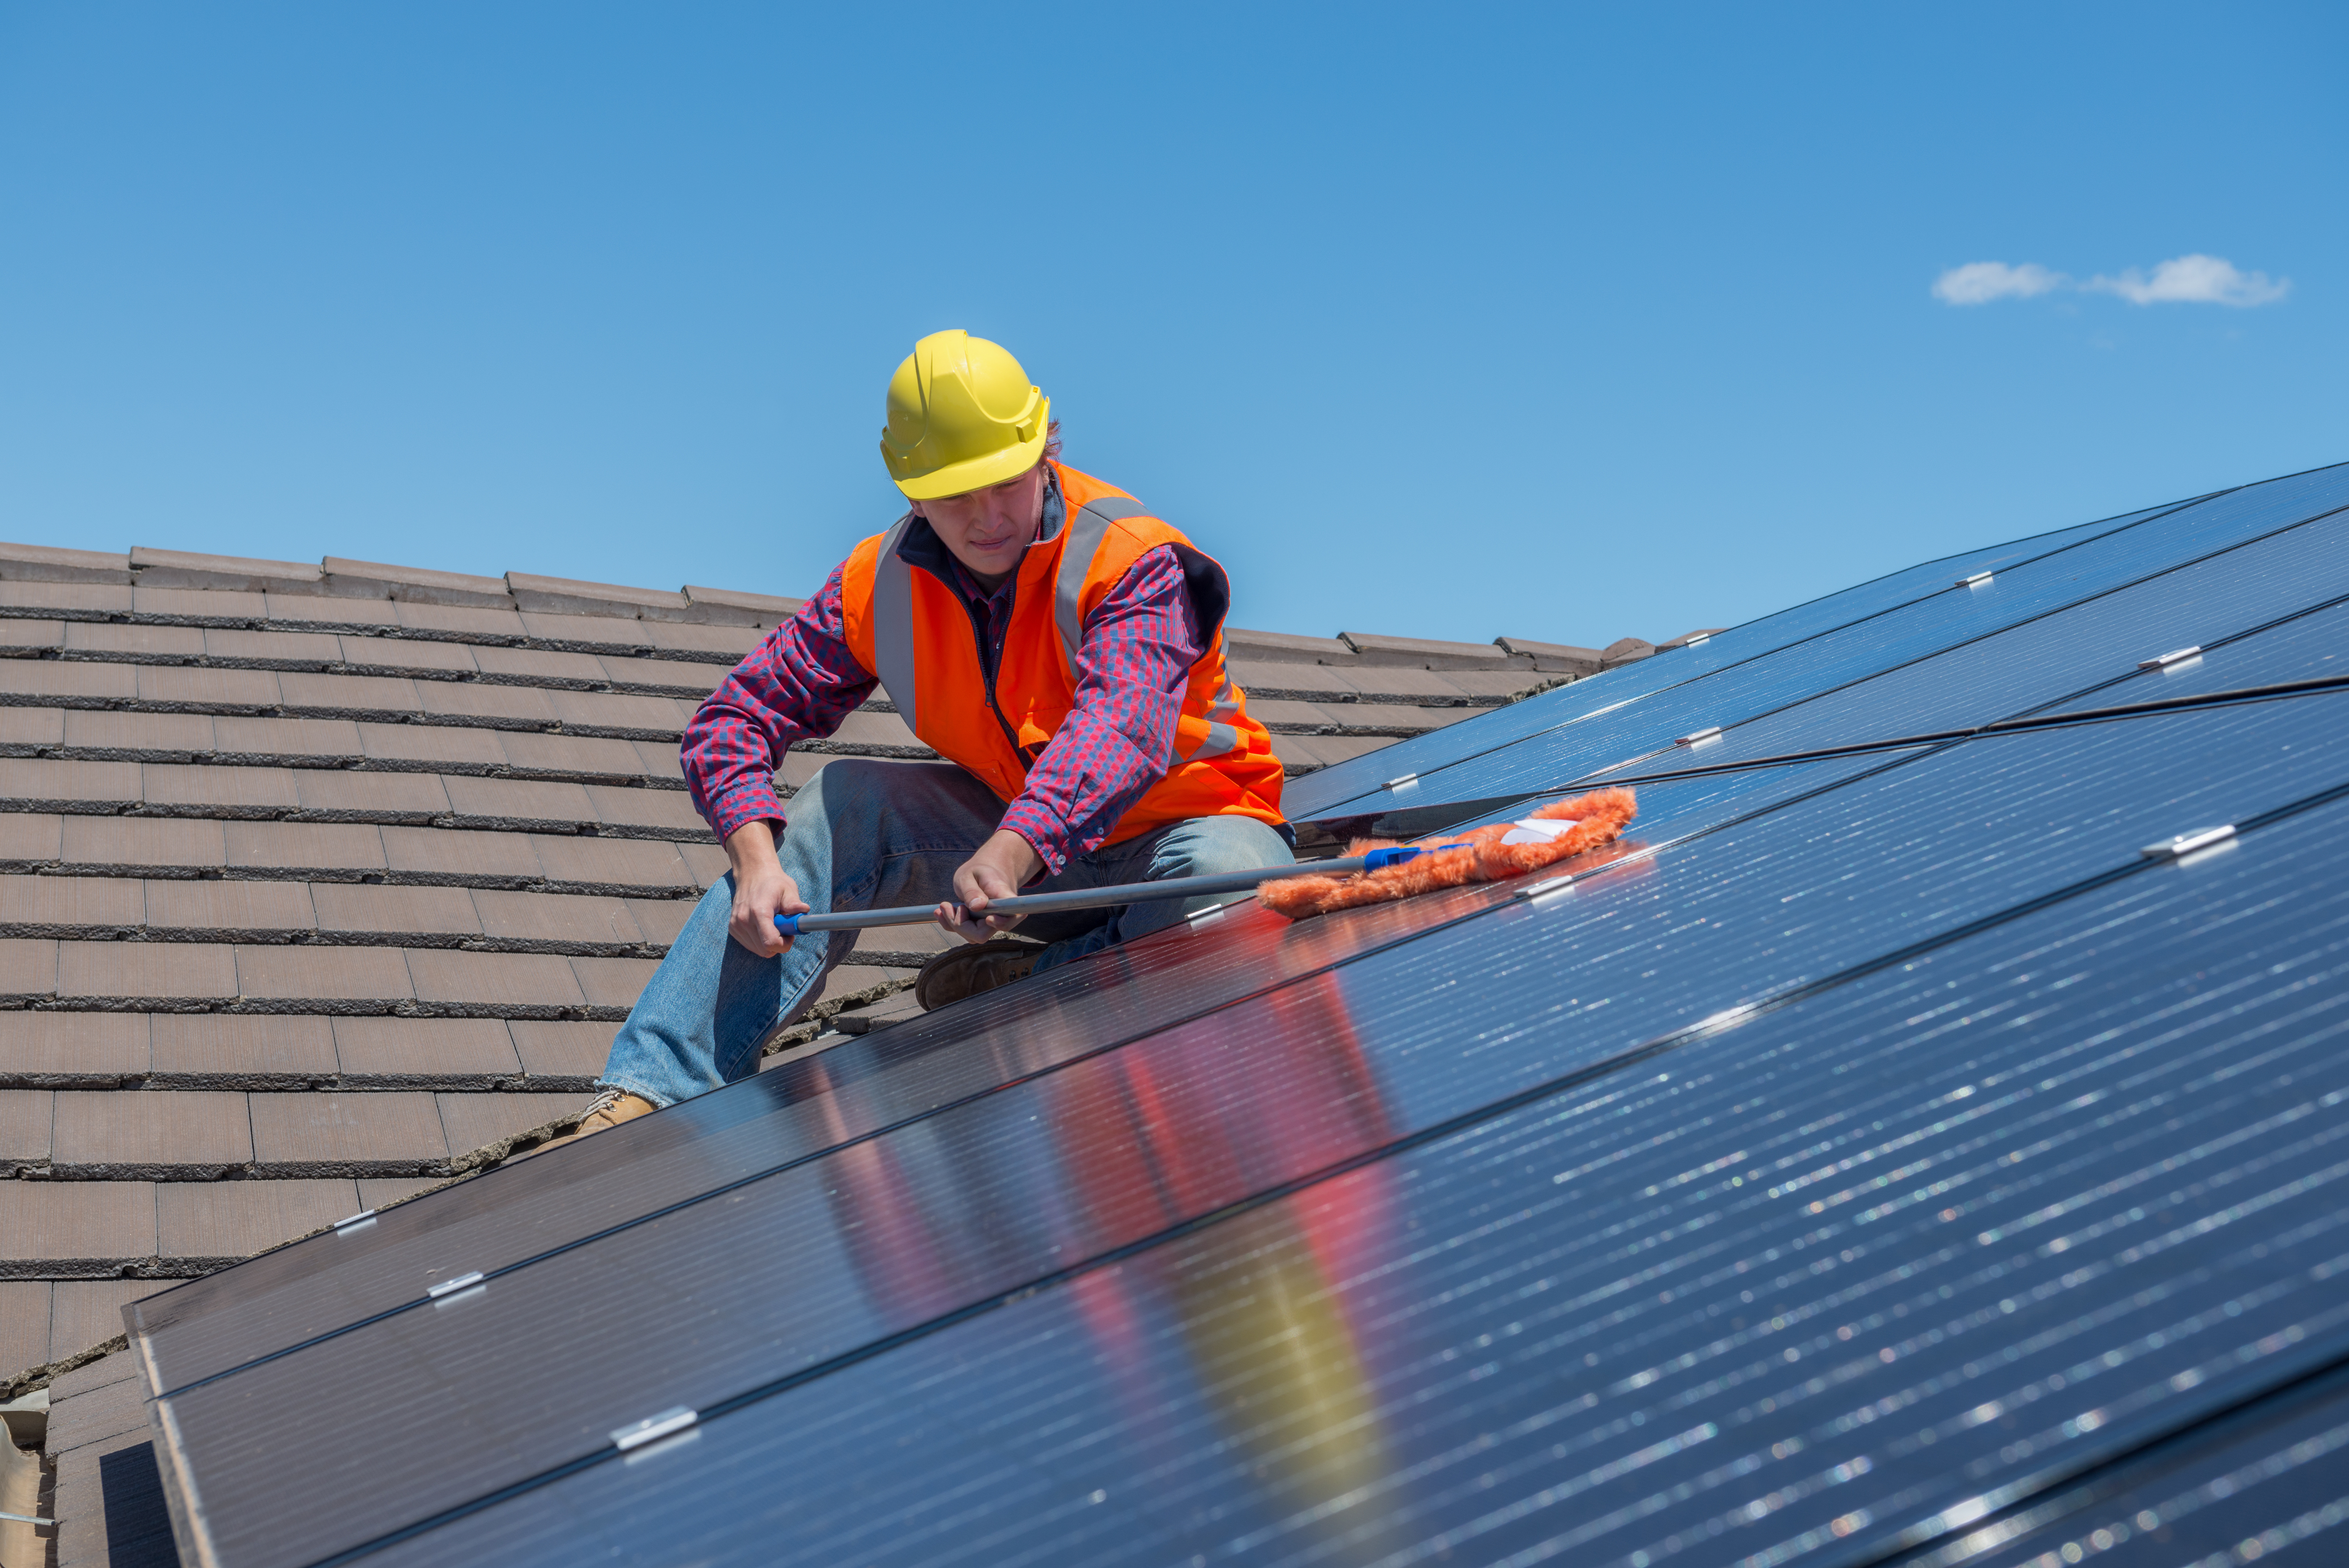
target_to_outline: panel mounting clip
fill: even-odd
[[[1398,790],[1417,781],[1420,776],[1416,773],[1410,773],[1387,780],[1381,785],[1382,789],[1390,791]]]
[[[428,1287],[427,1297],[437,1301],[483,1284],[485,1277],[481,1271],[472,1271]]]
[[[683,1407],[675,1407],[613,1431],[608,1435],[615,1448],[624,1453],[653,1442],[695,1425],[698,1418],[697,1410]]]
[[[2144,846],[2139,852],[2145,859],[2159,861],[2182,859],[2196,852],[2227,841],[2236,837],[2236,828],[2228,824],[2193,830],[2154,844]]]
[[[2190,645],[2164,654],[2153,658],[2139,661],[2137,667],[2141,670],[2164,669],[2199,655],[2203,650],[2198,645]]]
[[[1694,747],[1702,745],[1719,738],[1723,733],[1722,727],[1714,726],[1705,727],[1676,738],[1673,744],[1682,747]]]
[[[1983,585],[1992,582],[1995,573],[1991,571],[1983,571],[1954,580],[1956,586],[1971,588]]]
[[[374,1222],[378,1211],[373,1208],[368,1208],[335,1222],[331,1228],[334,1233],[339,1234],[363,1228]]]

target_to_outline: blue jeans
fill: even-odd
[[[734,889],[730,874],[708,890],[619,1031],[601,1081],[660,1105],[696,1096],[755,1073],[765,1039],[799,1018],[856,943],[854,931],[802,936],[779,958],[759,958],[728,934]],[[933,903],[953,898],[952,874],[997,828],[1004,805],[987,788],[954,764],[886,762],[843,758],[827,765],[792,799],[779,853],[782,867],[816,913]],[[1070,861],[1059,874],[1027,891],[1058,891],[1232,871],[1292,861],[1289,845],[1279,830],[1249,817],[1216,816],[1186,820]],[[1166,927],[1233,895],[1226,894],[1049,916],[1031,916],[1018,930],[1050,943],[1037,962],[1040,971]]]

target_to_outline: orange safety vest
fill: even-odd
[[[848,645],[863,667],[880,680],[905,723],[925,744],[975,775],[1008,803],[1023,790],[1030,766],[1073,708],[1077,676],[1073,659],[1084,621],[1145,551],[1172,544],[1183,562],[1209,645],[1190,670],[1168,771],[1120,818],[1105,842],[1115,844],[1176,821],[1221,814],[1249,816],[1278,826],[1283,772],[1265,728],[1247,715],[1244,696],[1226,671],[1222,627],[1229,584],[1221,566],[1122,490],[1054,462],[1066,517],[1060,530],[1029,547],[1018,570],[1012,613],[990,692],[965,603],[947,583],[899,556],[914,514],[860,543],[842,568],[843,606]]]

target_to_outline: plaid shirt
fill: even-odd
[[[1050,874],[1102,842],[1126,810],[1164,775],[1173,759],[1176,726],[1189,670],[1207,647],[1179,560],[1171,546],[1145,552],[1084,622],[1074,661],[1078,676],[1073,708],[1030,767],[1024,789],[999,822],[1032,845]],[[750,820],[769,820],[780,831],[785,818],[771,776],[782,754],[797,740],[827,738],[878,686],[847,647],[840,569],[835,568],[816,597],[770,634],[707,698],[682,736],[681,760],[691,800],[722,841]],[[991,593],[949,556],[949,586],[973,613],[991,671],[1013,612],[1017,573]],[[1049,488],[1041,535],[1057,533],[1064,509],[1055,483]]]

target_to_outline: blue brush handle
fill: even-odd
[[[1250,892],[1263,882],[1303,875],[1339,875],[1376,871],[1408,862],[1424,853],[1471,846],[1464,841],[1423,848],[1402,846],[1371,851],[1357,857],[1061,892],[1014,896],[990,901],[989,913],[1020,914],[1121,906],[1135,903],[1193,897],[1225,892]],[[776,915],[777,933],[787,938],[812,933],[924,923],[934,919],[935,904],[822,914]]]

